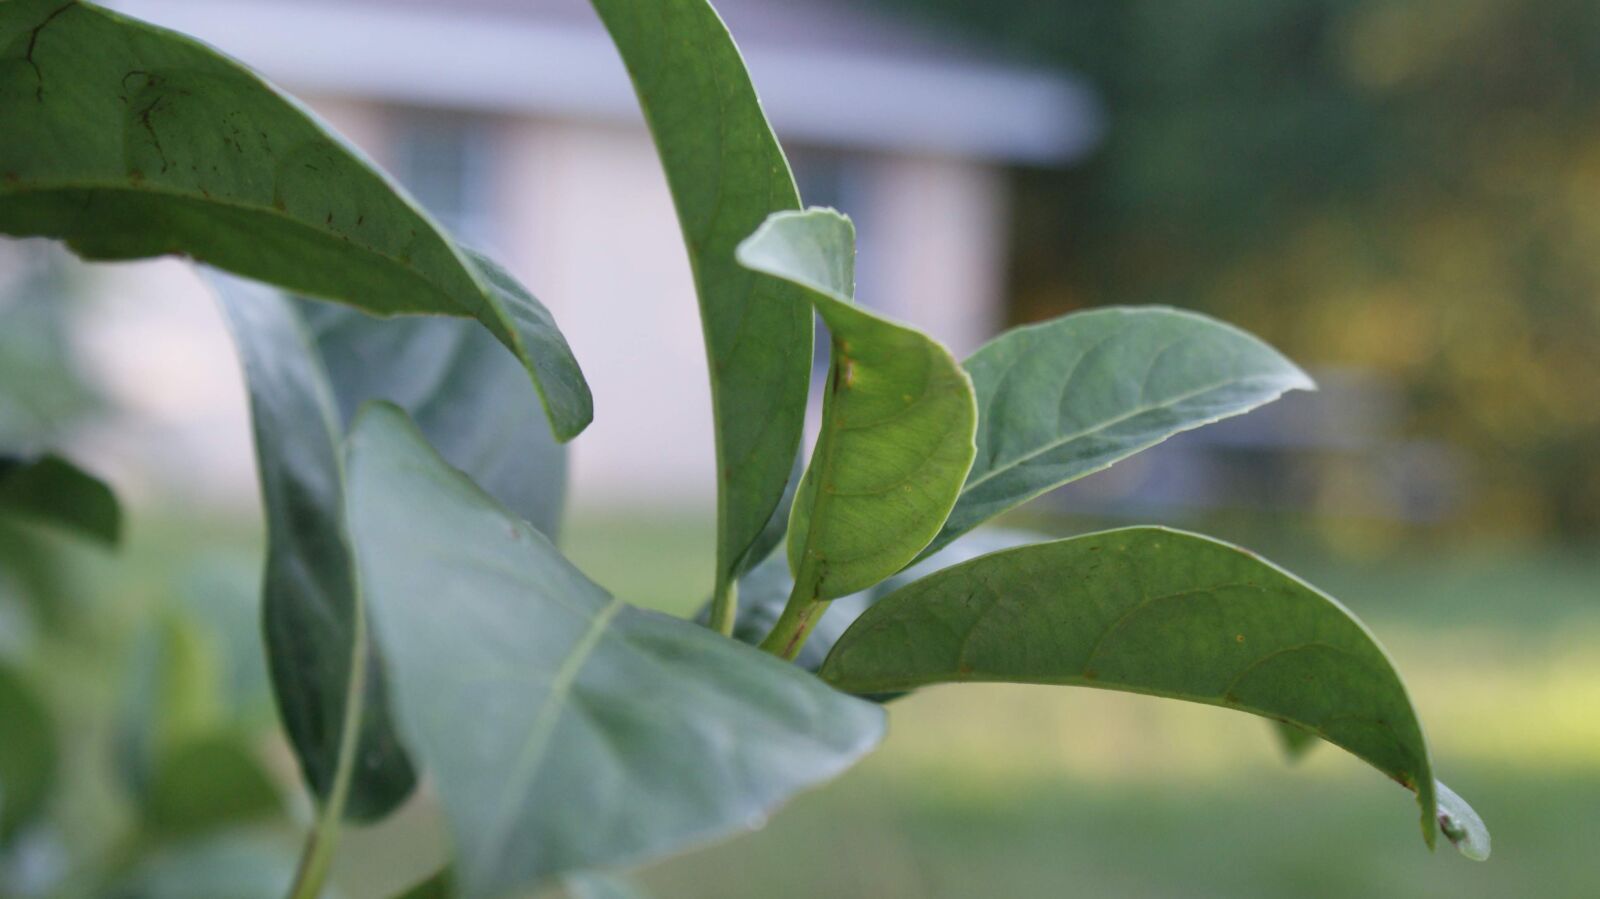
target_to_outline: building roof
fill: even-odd
[[[107,4],[132,15],[194,35],[254,67],[295,92],[367,97],[388,102],[607,121],[638,121],[639,111],[627,76],[587,0],[198,0],[118,0]],[[1093,92],[1071,74],[1013,63],[968,42],[900,16],[888,16],[842,0],[717,0],[716,4],[745,54],[764,105],[782,138],[820,145],[967,157],[1008,162],[1055,164],[1071,161],[1091,149],[1100,135],[1100,115]]]

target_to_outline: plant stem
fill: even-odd
[[[737,580],[729,579],[718,584],[714,590],[711,605],[709,626],[714,630],[726,636],[732,636],[736,618],[737,602]]]
[[[798,593],[800,583],[796,582],[797,592],[792,594],[777,622],[760,646],[762,650],[791,661],[796,658],[830,602]]]
[[[345,807],[349,797],[360,740],[360,727],[363,714],[368,657],[367,648],[368,633],[364,607],[358,594],[353,599],[353,637],[345,706],[341,727],[341,739],[331,791],[308,837],[288,899],[319,899],[333,864]]]

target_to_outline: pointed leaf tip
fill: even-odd
[[[1491,853],[1491,835],[1481,817],[1466,801],[1442,782],[1436,781],[1438,804],[1438,823],[1441,831],[1462,855],[1475,861],[1486,861]]]

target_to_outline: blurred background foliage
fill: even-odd
[[[1087,164],[1064,171],[1020,172],[1016,177],[1014,318],[1024,322],[1095,304],[1159,302],[1201,309],[1253,330],[1311,368],[1359,367],[1391,378],[1404,396],[1405,432],[1451,442],[1468,453],[1471,489],[1457,526],[1504,536],[1600,533],[1600,251],[1600,116],[1600,5],[1583,0],[1073,0],[881,0],[928,14],[1040,61],[1073,67],[1098,88],[1109,113],[1105,144]]]

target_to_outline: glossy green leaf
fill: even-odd
[[[1250,553],[1208,538],[1160,528],[1140,526],[998,552],[931,575],[881,600],[863,614],[838,642],[819,673],[826,681],[853,693],[903,691],[934,683],[996,681],[1086,686],[1157,695],[1231,708],[1293,723],[1358,756],[1417,794],[1425,839],[1433,845],[1438,809],[1429,752],[1407,692],[1389,659],[1367,629],[1336,601]]]
[[[11,0],[0,5],[0,121],[5,122],[5,140],[0,142],[0,234],[60,238],[85,259],[118,260],[178,253],[301,293],[338,300],[380,315],[427,313],[475,317],[517,356],[537,384],[555,433],[563,440],[579,434],[592,417],[591,397],[567,345],[544,308],[500,271],[461,249],[392,182],[300,105],[246,69],[193,39],[82,2]]]
[[[854,304],[854,230],[849,219],[831,210],[775,214],[739,248],[738,259],[747,267],[800,286],[828,326],[832,339],[832,359],[818,442],[795,499],[788,535],[789,565],[812,599],[827,600],[868,588],[909,564],[937,533],[953,505],[973,459],[976,412],[970,380],[945,348],[916,330],[884,320]]]
[[[757,276],[735,264],[735,248],[773,212],[800,208],[799,196],[787,162],[769,126],[738,51],[724,24],[707,0],[592,0],[626,65],[657,146],[677,210],[697,288],[710,371],[717,446],[718,504],[716,583],[719,592],[764,555],[750,552],[782,496],[801,440],[812,362],[812,313],[793,286]]]
[[[121,530],[121,511],[114,493],[107,484],[56,454],[46,454],[30,458],[0,456],[0,515],[10,515],[64,528],[102,543],[113,545],[119,541]]]
[[[271,777],[245,739],[240,734],[222,731],[200,737],[173,748],[160,760],[145,796],[142,812],[148,836],[177,839],[205,834],[223,828],[272,817],[282,812],[282,802]]]
[[[1313,381],[1274,349],[1241,330],[1204,316],[1166,307],[1095,309],[1007,332],[983,347],[964,363],[972,378],[979,408],[976,458],[961,495],[929,553],[986,520],[1047,491],[1104,468],[1183,431],[1249,411],[1294,389],[1313,389]]]
[[[55,726],[48,709],[19,673],[5,666],[0,666],[0,846],[41,811],[48,800],[56,778],[58,750]]]
[[[416,778],[387,714],[387,685],[378,656],[360,627],[357,588],[344,531],[339,427],[333,397],[315,348],[292,303],[267,288],[218,274],[209,279],[218,293],[241,357],[249,399],[268,535],[262,616],[269,667],[280,714],[308,785],[321,800],[330,798],[351,722],[359,722],[356,768],[344,814],[359,820],[381,818],[411,793]],[[361,694],[353,697],[352,673],[361,673]]]
[[[348,443],[348,511],[360,576],[396,687],[396,708],[406,740],[435,781],[455,847],[457,886],[468,898],[502,895],[573,871],[638,862],[749,828],[791,794],[836,775],[871,748],[882,735],[882,712],[788,665],[688,622],[628,607],[585,578],[539,532],[513,517],[437,456],[398,409],[374,404],[358,416]]]

